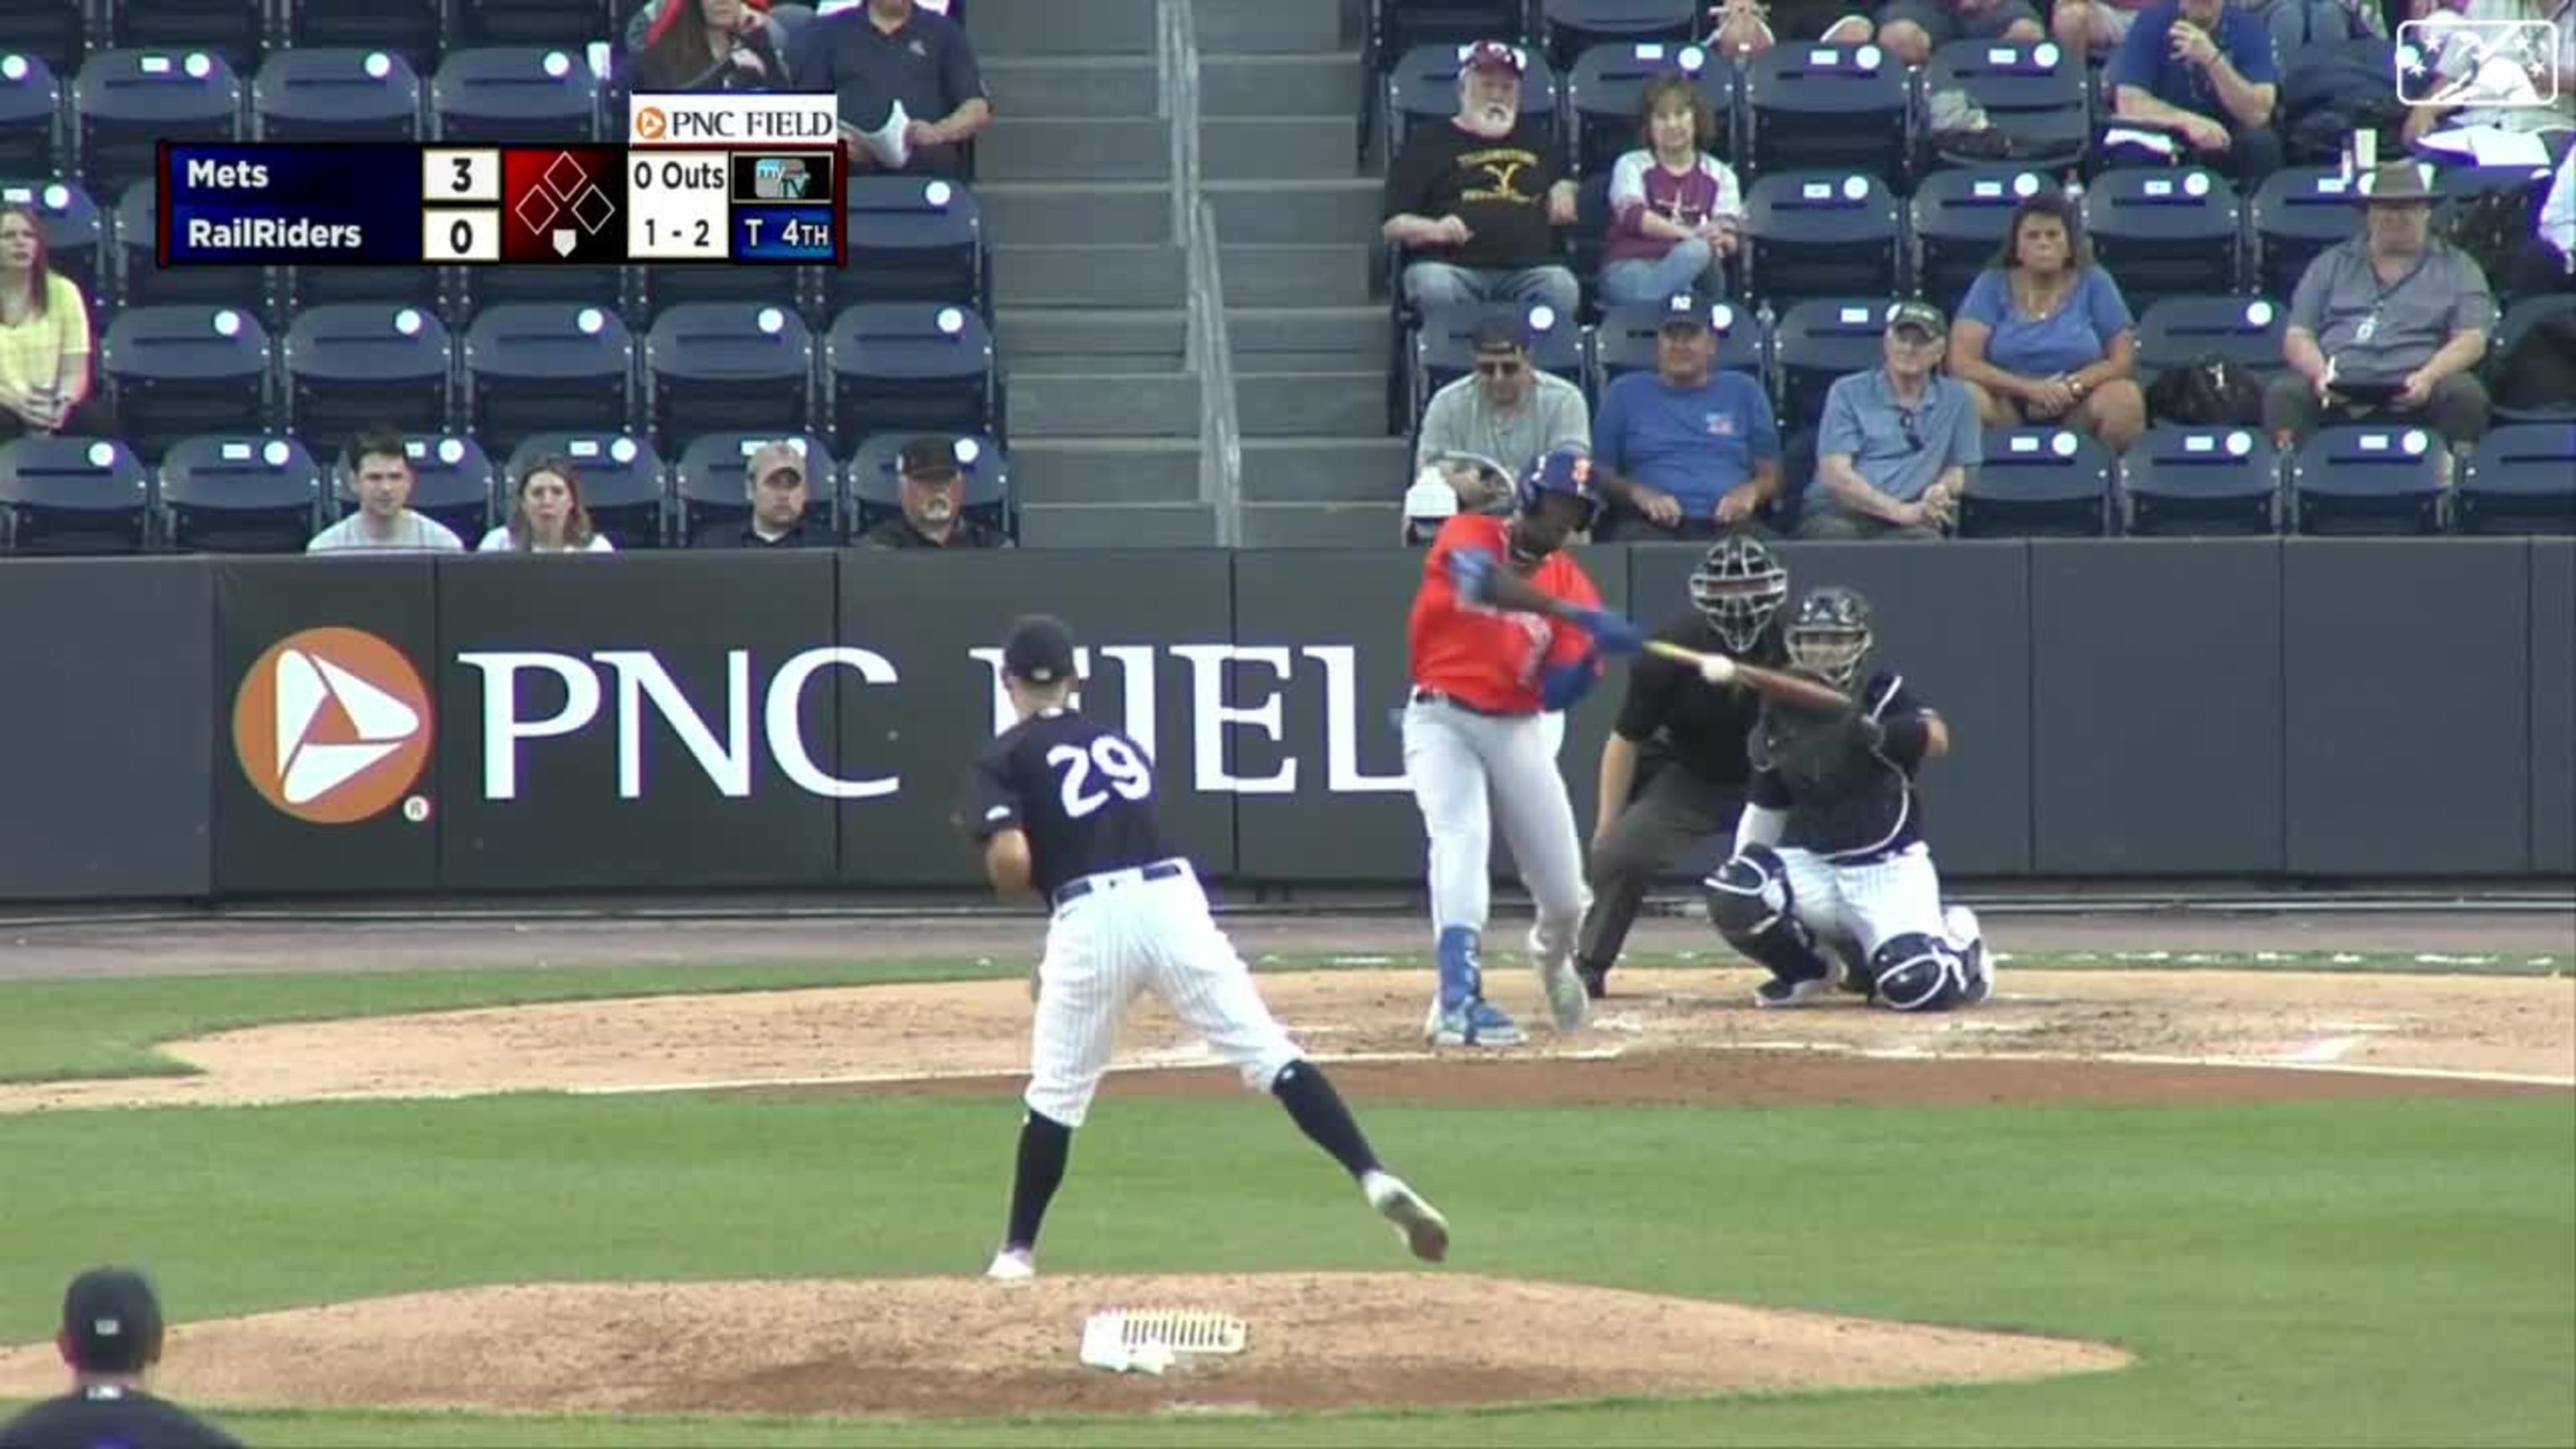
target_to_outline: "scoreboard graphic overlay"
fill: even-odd
[[[616,265],[640,263],[845,264],[845,179],[842,155],[830,145],[519,145],[482,147],[345,143],[163,143],[159,146],[157,263],[163,267],[231,266]]]

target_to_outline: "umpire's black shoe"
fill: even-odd
[[[1757,1007],[1785,1007],[1796,1006],[1826,995],[1834,989],[1834,973],[1830,969],[1813,976],[1793,978],[1775,974],[1758,985],[1755,992]]]
[[[1577,962],[1576,971],[1583,985],[1588,999],[1597,1001],[1607,999],[1606,982],[1608,968],[1595,966],[1589,963]]]

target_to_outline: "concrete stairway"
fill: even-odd
[[[1031,547],[1207,545],[1217,538],[1213,511],[1198,500],[1200,380],[1184,371],[1186,266],[1171,226],[1170,123],[1159,117],[1156,0],[973,0],[969,17],[997,120],[978,145],[977,191],[995,251],[996,341],[1011,384],[1012,471],[1022,503],[1022,542]]]
[[[1371,278],[1383,183],[1356,169],[1360,84],[1358,5],[1321,0],[1190,0],[1201,60],[1201,169],[1216,221],[1243,449],[1243,545],[1255,547],[1394,543],[1405,470],[1404,439],[1386,437],[1385,396],[1389,318]]]

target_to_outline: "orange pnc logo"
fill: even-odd
[[[233,714],[233,738],[241,768],[259,794],[281,812],[311,824],[337,825],[373,818],[400,803],[426,767],[432,742],[432,708],[427,689],[414,665],[400,650],[373,634],[343,626],[303,630],[274,643],[253,663],[238,688]]]
[[[635,119],[635,132],[638,137],[645,140],[660,140],[668,133],[668,120],[666,114],[658,107],[646,106],[638,112]]]

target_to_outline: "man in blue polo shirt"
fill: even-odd
[[[1964,385],[1939,373],[1947,325],[1939,309],[1917,300],[1891,307],[1885,328],[1882,367],[1836,379],[1828,393],[1817,444],[1818,472],[1806,494],[1800,522],[1802,537],[1839,539],[1882,538],[1938,539],[1949,522],[1969,471],[1978,465],[1982,441],[1976,411]]]
[[[909,152],[902,173],[954,177],[963,175],[962,146],[991,122],[992,112],[971,45],[961,27],[943,15],[924,10],[912,0],[867,0],[866,5],[810,21],[798,31],[786,61],[797,90],[836,94],[845,150],[855,168],[886,169],[856,137],[884,129],[894,106],[901,105],[908,120],[903,133]]]
[[[2257,182],[2281,166],[2284,148],[2273,123],[2278,90],[2277,58],[2266,22],[2233,0],[2162,0],[2139,14],[2105,71],[2119,119],[2170,133],[2192,163],[2216,168],[2246,183]]]
[[[1713,369],[1721,305],[1683,294],[1670,299],[1659,334],[1657,371],[1624,375],[1605,388],[1593,428],[1596,471],[1606,474],[1612,504],[1595,533],[1596,539],[1708,538],[1753,523],[1755,514],[1778,493],[1781,477],[1779,432],[1768,399],[1753,377]]]

